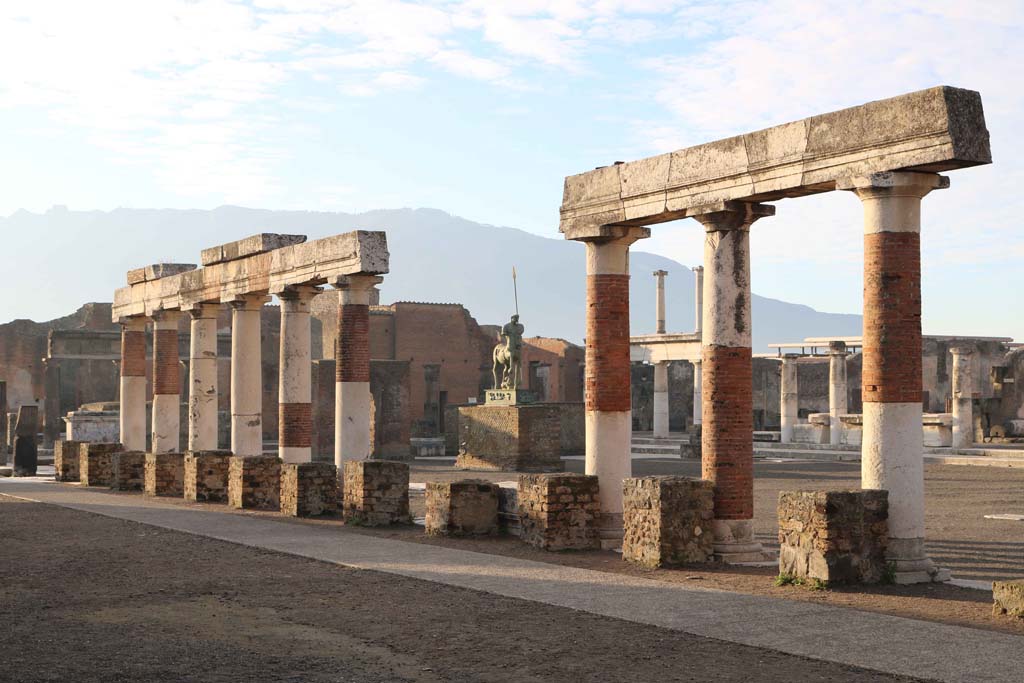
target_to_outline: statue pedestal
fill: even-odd
[[[558,404],[501,405],[490,401],[482,406],[465,406],[459,408],[459,451],[456,466],[465,469],[518,472],[557,472],[565,469],[561,460],[562,446],[562,407]],[[529,392],[507,392],[499,391],[490,393],[511,394],[510,400],[522,400],[516,393],[523,394]]]
[[[537,394],[524,390],[502,390],[486,390],[485,395],[485,405],[490,406],[512,406],[517,405],[532,404],[537,402]]]

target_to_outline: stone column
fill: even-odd
[[[180,370],[178,328],[181,312],[174,310],[156,312],[153,316],[153,384],[151,453],[174,453],[180,451]]]
[[[120,377],[120,440],[126,450],[133,451],[147,451],[146,420],[146,401],[147,395],[146,366],[146,318],[128,318],[122,325]]]
[[[834,341],[829,344],[830,360],[829,389],[830,441],[831,446],[841,444],[842,426],[840,416],[846,414],[848,410],[848,395],[846,358],[847,352],[845,341]]]
[[[753,417],[749,239],[749,226],[759,218],[774,215],[774,207],[740,202],[726,202],[694,215],[705,227],[704,269],[706,274],[703,299],[705,328],[702,333],[703,379],[702,478],[715,482],[715,539],[714,550],[716,557],[726,562],[760,561],[764,558],[763,549],[753,538]]]
[[[652,272],[656,279],[656,334],[666,334],[665,297],[665,286],[664,279],[669,273],[663,269]]]
[[[191,310],[190,343],[190,385],[188,419],[188,450],[194,452],[218,449],[218,363],[217,330],[219,304],[198,304]]]
[[[703,302],[704,272],[704,267],[698,266],[692,268],[695,276],[695,332],[699,334],[702,332],[703,322]]]
[[[662,361],[654,364],[653,424],[653,437],[658,438],[667,438],[669,434],[669,402],[668,379],[668,361]]]
[[[371,433],[370,355],[369,348],[369,305],[371,293],[382,278],[370,275],[351,275],[334,285],[340,290],[336,348],[335,463],[340,470],[348,460],[367,460],[372,452]]]
[[[601,518],[599,524],[603,547],[612,548],[620,544],[622,538],[623,480],[631,476],[631,402],[629,300],[629,248],[632,243],[651,234],[647,228],[609,228],[607,234],[586,241],[587,303],[585,354],[585,473],[599,477]]]
[[[270,298],[261,294],[245,295],[230,302],[232,309],[232,342],[230,406],[231,410],[231,451],[236,456],[257,456],[263,454],[262,426],[261,310]]]
[[[691,361],[694,369],[693,390],[693,425],[702,425],[702,362],[698,359]]]
[[[287,287],[280,295],[281,309],[279,381],[279,455],[285,463],[312,462],[311,359],[310,301],[321,290],[311,286]]]
[[[969,448],[973,443],[974,432],[973,409],[973,378],[972,374],[974,349],[969,346],[957,346],[950,349],[952,356],[952,413],[953,417],[952,440],[952,449]]]
[[[920,268],[920,200],[932,190],[948,186],[948,179],[935,174],[902,172],[876,174],[839,183],[838,188],[855,191],[864,207],[864,283],[862,488],[888,490],[890,538],[886,558],[895,565],[897,582],[908,583],[945,579],[924,552],[924,493],[922,403],[922,357]]]
[[[799,356],[795,354],[786,354],[783,358],[782,362],[780,383],[781,397],[780,405],[781,419],[781,443],[785,444],[792,443],[793,439],[794,428],[799,419],[799,394],[798,371],[796,360]]]

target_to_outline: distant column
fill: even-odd
[[[146,423],[146,400],[147,396],[146,365],[146,318],[127,318],[122,324],[120,379],[120,439],[126,450],[133,451],[147,451]]]
[[[702,425],[702,362],[699,358],[692,361],[694,370],[693,377],[693,425]]]
[[[180,370],[178,326],[182,313],[176,310],[159,311],[153,315],[153,387],[151,452],[156,453],[174,453],[180,450]]]
[[[352,275],[334,284],[340,292],[338,315],[338,333],[335,351],[336,363],[335,444],[335,463],[340,470],[347,460],[367,460],[372,452],[370,428],[371,412],[369,335],[369,305],[374,286],[382,281],[381,277],[369,275]]]
[[[218,366],[217,331],[218,314],[221,308],[219,304],[200,304],[191,310],[190,343],[190,382],[188,423],[188,451],[216,450],[218,446]]]
[[[243,296],[232,302],[231,379],[231,451],[236,456],[254,456],[263,454],[262,425],[262,385],[261,310],[270,297],[260,294]]]
[[[830,445],[837,445],[841,443],[842,425],[840,416],[846,414],[848,410],[847,364],[846,360],[847,350],[845,342],[839,341],[831,341],[830,346],[829,403],[830,425]]]
[[[774,207],[740,202],[728,202],[693,216],[705,226],[704,267],[707,277],[704,283],[704,320],[709,324],[702,332],[703,375],[702,478],[714,482],[715,556],[724,562],[745,562],[763,560],[763,548],[753,537],[753,419],[749,229],[757,219],[774,214]]]
[[[654,364],[653,423],[653,437],[658,438],[667,438],[670,432],[669,427],[669,403],[668,380],[668,361],[662,361]]]
[[[974,349],[969,346],[957,346],[950,349],[952,356],[952,408],[953,422],[952,449],[969,448],[973,443],[974,432],[973,415],[973,378],[972,374]]]
[[[279,381],[279,454],[284,462],[299,463],[312,461],[311,329],[310,314],[310,302],[320,288],[309,286],[288,287],[279,294],[281,309]]]
[[[780,406],[781,410],[781,443],[785,444],[792,443],[795,425],[799,422],[799,396],[798,369],[796,360],[799,356],[795,354],[786,354],[782,360],[780,384],[781,396]]]
[[[666,334],[665,295],[665,284],[664,279],[669,273],[663,269],[652,272],[656,279],[656,333],[661,334]]]
[[[695,276],[695,332],[699,334],[702,332],[703,324],[703,302],[704,298],[703,294],[704,280],[704,267],[698,266],[692,268]]]

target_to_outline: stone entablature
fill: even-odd
[[[558,473],[550,474],[520,475],[518,482],[517,495],[521,528],[520,536],[523,541],[541,549],[554,551],[600,549],[600,540],[597,523],[600,514],[598,477],[577,474]]]
[[[622,556],[624,560],[649,567],[657,567],[706,562],[712,558],[714,546],[713,517],[713,483],[708,481],[676,476],[654,476],[626,479],[623,483],[624,492],[623,507],[624,534]]]
[[[468,479],[450,482],[428,482],[426,490],[426,509],[425,526],[427,535],[459,536],[490,535],[497,534],[499,529],[498,520],[499,496],[497,484],[481,480]]]

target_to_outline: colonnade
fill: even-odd
[[[654,364],[653,413],[653,437],[658,438],[667,438],[670,433],[670,416],[668,367],[669,361],[659,361]],[[664,270],[656,270],[653,274],[656,279],[656,334],[666,334],[665,315],[665,278],[669,273]],[[703,320],[703,267],[699,266],[692,269],[695,276],[695,333],[701,335]],[[694,369],[693,378],[693,424],[698,425],[702,423],[701,409],[701,359],[692,359]]]
[[[848,413],[848,389],[846,360],[847,354],[846,342],[833,340],[829,345],[829,438],[831,446],[840,444],[842,427],[841,416]],[[799,389],[797,359],[802,357],[798,354],[786,354],[782,359],[780,384],[781,443],[793,443],[795,427],[799,421]]]

